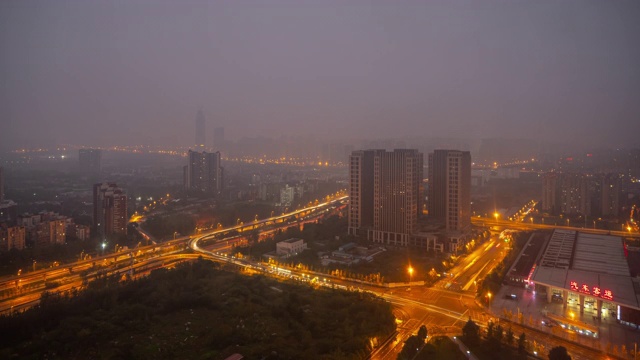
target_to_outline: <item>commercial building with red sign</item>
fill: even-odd
[[[632,277],[627,260],[623,238],[615,236],[591,234],[565,230],[555,230],[548,242],[529,280],[529,286],[534,286],[537,294],[545,294],[548,302],[561,301],[565,310],[569,302],[578,306],[580,313],[584,313],[586,309],[599,319],[604,315],[614,317],[619,320],[634,324],[640,324],[640,281]]]

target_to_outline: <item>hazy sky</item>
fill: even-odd
[[[0,1],[0,148],[46,142],[101,145],[172,142],[188,145],[194,141],[195,116],[201,106],[207,117],[207,141],[211,141],[214,126],[224,126],[228,137],[309,134],[344,137],[442,136],[447,137],[546,137],[555,141],[575,139],[626,146],[640,144],[640,1],[475,0],[463,1],[249,1],[49,1]]]

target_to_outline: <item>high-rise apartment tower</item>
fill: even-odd
[[[106,236],[116,234],[127,234],[127,226],[128,222],[127,209],[127,197],[123,190],[114,183],[101,183],[93,185],[93,205],[94,209],[93,214],[94,228],[94,232],[99,235]]]
[[[409,245],[411,236],[418,230],[418,220],[421,209],[421,202],[420,187],[422,180],[423,155],[416,150],[410,149],[397,149],[391,152],[383,150],[376,150],[354,151],[350,157],[350,184],[349,233],[354,235],[367,234],[367,238],[375,242],[403,246]]]
[[[447,150],[437,150],[429,154],[428,164],[429,180],[428,205],[429,217],[436,219],[445,219],[446,231],[461,232],[465,231],[470,227],[471,207],[470,191],[471,183],[471,157],[469,151]]]
[[[223,190],[223,169],[221,165],[221,157],[220,152],[209,153],[204,151],[200,152],[189,150],[188,155],[188,165],[184,167],[184,186],[186,190],[200,192],[217,195]]]

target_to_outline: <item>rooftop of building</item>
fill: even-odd
[[[12,200],[9,200],[7,199],[0,202],[0,207],[5,208],[11,207],[13,206],[17,206],[17,203]]]
[[[541,232],[537,232],[532,234],[515,263],[510,270],[509,275],[515,275],[523,277],[527,277],[536,261],[542,249],[549,239],[550,234]]]
[[[291,243],[289,244],[295,243],[299,241],[303,241],[303,239],[297,238],[290,238],[292,239],[288,239],[281,242],[287,243]]]
[[[587,296],[598,297],[629,307],[640,308],[640,291],[636,291],[625,252],[623,239],[618,236],[590,234],[566,230],[555,230],[532,277],[533,282],[584,294]],[[611,298],[603,296],[605,291],[610,291]]]

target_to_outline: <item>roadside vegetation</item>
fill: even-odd
[[[383,245],[363,241],[347,234],[347,217],[332,216],[316,223],[306,223],[301,228],[294,226],[284,231],[279,231],[269,237],[260,239],[255,232],[246,235],[246,241],[233,249],[233,253],[252,258],[257,261],[267,261],[262,255],[276,250],[276,243],[292,238],[301,238],[307,243],[308,249],[300,254],[286,259],[276,260],[273,263],[279,266],[314,271],[330,275],[375,283],[392,282],[409,282],[408,268],[410,264],[414,270],[413,281],[424,281],[429,284],[437,280],[437,274],[445,269],[442,259],[422,250],[414,250],[406,248],[396,249],[388,249],[375,256],[371,262],[362,261],[354,265],[336,264],[322,265],[321,260],[318,256],[319,252],[329,253],[336,250],[342,245],[352,242],[358,243],[358,245],[377,249]]]
[[[222,359],[234,353],[240,353],[249,359],[364,359],[373,346],[383,341],[395,331],[395,322],[389,304],[371,294],[322,288],[316,289],[306,285],[277,281],[260,275],[248,276],[222,270],[210,261],[200,260],[179,265],[173,270],[159,270],[144,278],[124,282],[112,277],[103,277],[89,284],[86,290],[65,296],[44,294],[40,306],[20,314],[0,317],[0,359]]]
[[[482,360],[497,360],[528,359],[528,354],[527,348],[529,345],[523,332],[518,336],[512,331],[511,327],[507,328],[503,328],[500,324],[496,324],[489,322],[486,332],[483,334],[479,326],[469,319],[462,329],[462,334],[461,339],[464,343],[476,357]]]

